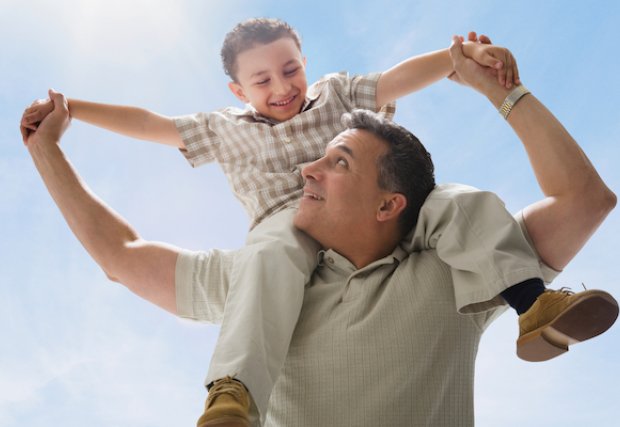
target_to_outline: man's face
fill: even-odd
[[[352,236],[360,236],[367,228],[376,224],[377,216],[386,192],[379,188],[378,183],[377,159],[387,151],[386,143],[368,131],[355,129],[344,131],[327,145],[325,156],[305,167],[302,173],[305,180],[304,193],[294,221],[296,226],[321,243],[324,247],[338,250],[340,246],[352,240]]]
[[[228,85],[235,96],[242,101],[250,104],[263,116],[280,121],[288,120],[300,112],[305,100],[307,85],[305,70],[305,59],[292,38],[281,38],[271,43],[258,45],[241,53],[237,57],[237,82],[232,82]]]

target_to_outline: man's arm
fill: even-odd
[[[142,108],[98,103],[74,99],[68,99],[68,106],[71,117],[85,122],[129,137],[156,142],[180,148],[184,148],[183,142],[171,117],[164,116]],[[25,112],[22,120],[22,126],[34,131],[38,125],[54,108],[52,101],[48,99],[35,101]]]
[[[412,57],[383,72],[377,84],[376,99],[378,106],[382,106],[399,98],[422,89],[445,77],[449,77],[454,70],[450,56],[449,49],[444,49]],[[468,41],[463,44],[464,54],[478,63],[496,70],[498,83],[507,87],[519,83],[518,71],[515,60],[507,49],[491,45],[489,37],[481,36],[479,41],[475,32],[470,32],[468,36]]]
[[[557,270],[562,270],[583,246],[616,204],[616,196],[605,184],[581,148],[557,119],[534,95],[528,94],[519,100],[510,113],[507,120],[523,144],[545,198],[525,208],[523,212],[526,227],[541,258],[546,264]],[[455,37],[450,52],[457,73],[462,81],[487,97],[495,107],[499,108],[511,90],[497,85],[492,70],[485,69],[464,56],[461,49],[461,41]]]
[[[60,94],[50,91],[50,96],[56,108],[46,117],[34,133],[22,126],[21,130],[25,143],[44,182],[73,232],[110,279],[122,283],[138,295],[172,313],[176,313],[175,278],[176,261],[179,250],[171,246],[159,243],[148,242],[140,238],[126,221],[93,194],[83,182],[63,153],[59,145],[61,135],[68,126],[70,120],[66,99]]]

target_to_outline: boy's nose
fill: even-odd
[[[287,95],[290,90],[291,85],[285,79],[277,78],[279,79],[274,79],[273,88],[274,93],[277,95]]]

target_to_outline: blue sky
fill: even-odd
[[[620,193],[619,151],[620,117],[617,109],[619,60],[615,36],[620,20],[620,5],[615,2],[522,1],[518,2],[469,1],[348,1],[282,2],[258,0],[200,1],[109,0],[77,1],[0,0],[0,319],[0,426],[192,426],[206,397],[202,384],[218,328],[181,321],[130,294],[122,286],[109,282],[71,234],[43,186],[20,139],[17,124],[24,107],[53,87],[71,97],[103,102],[138,105],[169,115],[211,110],[237,102],[228,92],[217,54],[224,35],[237,21],[254,16],[274,16],[287,20],[302,33],[310,81],[328,72],[347,70],[355,74],[383,70],[407,57],[448,46],[451,34],[477,30],[512,50],[520,66],[522,80],[559,118],[578,141],[610,187]],[[242,245],[249,222],[215,164],[193,170],[174,149],[120,137],[75,121],[62,144],[67,154],[93,190],[130,221],[144,237],[192,249],[233,248]],[[617,426],[619,417],[617,383],[620,378],[620,329],[617,325],[601,337],[575,347],[569,354],[547,363],[530,364],[515,357],[516,317],[511,311],[494,323],[484,335],[477,364],[476,401],[477,425]],[[414,131],[433,153],[439,182],[461,182],[498,192],[514,212],[541,197],[521,145],[489,103],[470,90],[446,81],[399,101],[396,120]],[[615,211],[553,286],[600,287],[620,296],[616,241],[620,233],[620,212]]]

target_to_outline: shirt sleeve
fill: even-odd
[[[396,103],[392,102],[380,107],[376,105],[376,90],[378,81],[382,73],[373,73],[366,75],[356,75],[349,79],[349,95],[354,106],[354,108],[365,109],[383,114],[388,119],[393,120],[396,109]]]
[[[176,127],[186,147],[179,149],[193,168],[215,160],[217,151],[221,142],[221,138],[214,132],[210,126],[210,122],[211,114],[202,112],[194,114],[176,117],[173,119]]]
[[[198,321],[213,323],[221,323],[223,317],[225,304],[230,284],[230,279],[236,251],[214,250],[206,252],[182,251],[177,258],[175,278],[176,303],[178,316]]]

